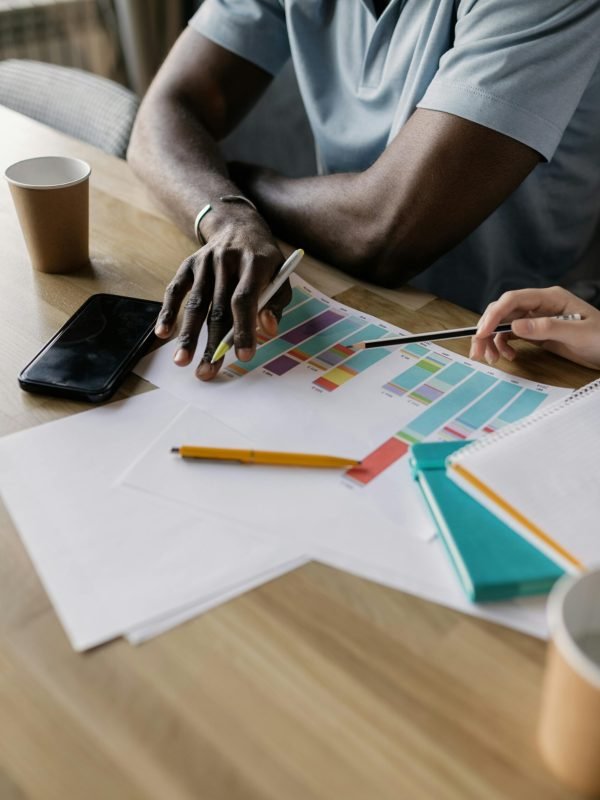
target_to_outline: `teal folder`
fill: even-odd
[[[475,602],[495,601],[522,596],[547,593],[555,582],[563,573],[562,569],[460,489],[445,474],[445,460],[449,455],[469,442],[418,443],[411,447],[411,466],[413,477],[417,481],[454,569],[468,598]]]

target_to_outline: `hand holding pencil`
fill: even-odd
[[[586,367],[600,370],[600,310],[580,299],[562,287],[552,287],[544,289],[525,289],[508,292],[489,305],[480,319],[476,333],[473,338],[470,357],[493,364],[502,356],[511,361],[517,356],[517,352],[508,342],[508,338],[519,338],[537,343],[545,349]],[[510,333],[495,333],[502,320],[512,320]],[[580,321],[572,321],[575,314]],[[565,315],[572,319],[564,319]]]

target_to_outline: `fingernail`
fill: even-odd
[[[535,329],[535,325],[533,321],[528,319],[523,319],[516,321],[517,325],[516,326],[521,335],[525,335],[529,333],[533,333]]]
[[[167,325],[164,323],[158,323],[155,328],[155,334],[158,336],[163,336],[167,334],[169,329]]]
[[[187,351],[181,348],[176,351],[174,358],[175,363],[180,364],[181,364],[187,361]]]
[[[253,352],[251,348],[242,348],[237,351],[238,356],[241,361],[247,361],[251,359]]]
[[[470,359],[472,359],[474,354],[474,346],[471,346],[468,357]]]
[[[196,377],[202,380],[210,379],[214,374],[216,368],[207,361],[202,361],[199,365],[196,371]]]

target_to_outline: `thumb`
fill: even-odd
[[[552,341],[561,343],[571,345],[577,336],[577,326],[573,324],[573,321],[556,319],[552,317],[519,319],[512,322],[512,329],[513,333],[521,338],[534,341]]]

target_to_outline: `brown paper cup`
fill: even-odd
[[[47,273],[67,273],[79,269],[89,262],[89,177],[91,170],[87,163],[79,159],[49,156],[29,159],[12,164],[5,172],[33,267],[37,270]]]
[[[539,731],[539,744],[542,755],[549,769],[567,785],[590,797],[600,796],[600,570],[577,577],[563,577],[553,589],[548,602],[548,619],[551,637],[543,689]]]

